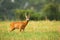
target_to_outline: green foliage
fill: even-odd
[[[15,16],[16,19],[17,17],[18,21],[20,19],[21,20],[25,19],[25,12],[27,14],[28,12],[28,15],[33,13],[33,11],[31,10],[23,10],[17,9],[13,11]]]
[[[25,19],[25,13],[27,13],[27,12],[31,15],[30,19],[33,20],[43,20],[47,18],[47,19],[54,20],[60,20],[60,1],[58,0],[14,0],[14,2],[11,2],[11,0],[0,0],[0,20],[21,20]],[[26,5],[26,3],[27,3],[27,4]],[[25,6],[26,6],[26,7],[25,8]]]
[[[32,13],[31,16],[31,20],[39,20],[40,18],[40,14],[38,13]]]
[[[25,13],[28,13],[28,16],[30,13],[30,20],[40,20],[41,18],[40,13],[36,12],[32,10],[27,9],[29,10],[21,10],[17,9],[13,12],[16,12],[14,13],[16,18],[22,20],[20,19],[25,19]]]
[[[46,17],[46,15],[48,19],[52,20],[56,19],[54,20],[59,20],[58,16],[60,15],[59,11],[58,10],[58,5],[55,5],[52,3],[47,5],[46,4],[45,9],[44,7],[42,11],[43,13],[41,14],[45,14],[42,16]]]

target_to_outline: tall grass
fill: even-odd
[[[13,21],[3,21],[1,22],[0,23],[0,40],[60,40],[60,21],[30,21],[26,27],[24,31],[25,32],[20,32],[19,29],[13,30],[15,31],[9,32],[10,23]]]

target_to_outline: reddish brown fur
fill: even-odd
[[[29,21],[30,20],[26,20],[29,19],[30,18],[26,16],[26,19],[25,21],[21,22],[12,22],[10,25],[10,31],[12,31],[16,29],[20,29],[21,32],[23,29],[23,32],[25,28]]]

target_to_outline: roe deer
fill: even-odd
[[[26,15],[25,13],[26,20],[25,21],[17,22],[12,22],[10,25],[10,31],[12,31],[16,29],[19,29],[21,32],[23,29],[23,32],[25,28],[29,21],[30,15]]]

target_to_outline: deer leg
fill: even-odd
[[[10,32],[16,29],[14,28],[13,27],[10,31]]]
[[[19,26],[20,32],[22,31],[22,30]]]
[[[20,33],[22,31],[24,31],[24,29],[20,29]]]
[[[24,31],[24,27],[22,30]]]

